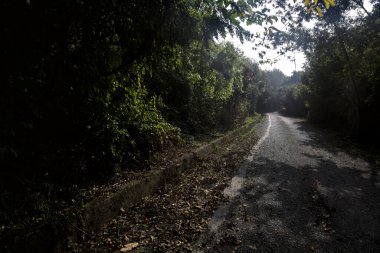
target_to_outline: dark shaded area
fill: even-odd
[[[231,219],[244,217],[246,223],[254,223],[254,226],[236,225],[232,226],[232,232],[237,226],[241,232],[236,232],[243,246],[237,246],[237,252],[253,252],[253,244],[259,251],[284,252],[311,252],[315,251],[326,252],[376,252],[380,249],[379,224],[379,211],[378,200],[380,191],[372,185],[368,186],[368,179],[360,179],[360,172],[350,168],[339,168],[330,161],[319,159],[317,167],[306,167],[298,168],[264,159],[252,164],[259,172],[253,173],[254,177],[260,177],[265,179],[265,184],[256,183],[252,188],[243,189],[244,207],[234,211]],[[231,252],[231,242],[227,241],[216,246],[209,252]],[[261,205],[261,201],[276,192],[276,206],[269,203]],[[318,188],[334,189],[323,195],[318,192]],[[348,185],[347,181],[351,182],[355,177],[354,184]],[[256,217],[263,213],[269,216]],[[250,193],[253,188],[254,194]],[[248,247],[248,251],[243,250]]]
[[[150,163],[158,152],[176,146],[181,147],[181,131],[189,135],[206,134],[231,129],[242,123],[247,117],[255,113],[261,75],[259,66],[247,58],[231,44],[216,44],[213,39],[221,34],[231,33],[243,40],[251,35],[238,22],[230,26],[231,20],[241,17],[249,18],[256,13],[244,14],[250,6],[222,1],[179,1],[175,0],[153,1],[144,0],[114,1],[95,0],[91,1],[21,1],[5,0],[0,3],[0,62],[1,68],[0,119],[0,223],[7,229],[33,230],[33,226],[40,226],[40,222],[53,223],[62,216],[61,210],[75,209],[83,204],[82,191],[103,183],[124,172],[139,171]],[[273,19],[268,16],[256,17],[261,21]]]
[[[372,141],[368,141],[364,139],[346,132],[340,132],[336,130],[329,128],[329,126],[324,124],[317,124],[304,121],[306,122],[297,122],[298,129],[308,134],[313,140],[309,142],[305,142],[305,145],[311,145],[316,148],[322,148],[334,154],[338,152],[343,149],[346,152],[353,158],[358,159],[364,159],[370,163],[374,174],[376,170],[379,170],[379,165],[380,149],[378,145]],[[282,116],[288,116],[285,112]],[[314,143],[319,143],[316,147]]]
[[[338,21],[331,20],[327,22],[331,27],[330,32],[320,31],[315,42],[315,49],[308,57],[308,67],[302,80],[308,91],[300,97],[308,103],[308,118],[313,122],[324,124],[329,127],[355,136],[359,139],[368,143],[377,144],[380,139],[380,133],[378,125],[380,117],[379,110],[380,106],[379,79],[380,74],[379,41],[379,8],[375,9],[361,18],[353,20],[343,17]],[[351,4],[357,2],[346,2]]]

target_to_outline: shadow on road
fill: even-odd
[[[303,122],[294,122],[298,130],[305,133],[306,138],[301,138],[297,141],[299,145],[298,149],[282,151],[292,153],[293,159],[288,159],[290,154],[284,155],[283,159],[270,159],[271,143],[264,147],[265,151],[248,164],[245,187],[240,190],[240,194],[230,201],[231,210],[229,216],[219,230],[220,234],[213,237],[213,243],[207,245],[205,252],[380,252],[380,191],[378,187],[374,168],[358,157],[350,156],[341,149],[327,144],[326,138],[313,127]],[[273,143],[277,142],[274,136]]]
[[[234,207],[228,220],[220,230],[224,232],[219,240],[209,252],[260,252],[380,252],[380,230],[380,212],[378,198],[380,192],[366,179],[360,176],[360,172],[348,167],[341,168],[329,161],[318,158],[318,166],[307,166],[299,168],[266,159],[259,159],[252,164],[256,169],[252,171],[248,171],[249,185],[241,191],[241,196],[231,201]]]

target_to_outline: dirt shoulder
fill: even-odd
[[[82,242],[71,247],[68,251],[81,252],[117,252],[124,247],[124,250],[135,247],[132,252],[189,252],[193,250],[193,245],[199,236],[207,227],[208,222],[214,210],[221,202],[226,201],[222,193],[229,183],[231,178],[236,172],[242,162],[247,155],[258,138],[256,132],[257,125],[236,137],[232,142],[216,147],[214,152],[205,159],[196,161],[194,167],[186,171],[179,177],[169,182],[155,194],[144,199],[138,204],[127,210],[120,209],[120,215],[109,224],[96,233],[85,235]]]

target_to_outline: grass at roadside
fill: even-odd
[[[248,136],[253,134],[256,130],[257,124],[261,123],[265,118],[266,117],[260,114],[256,113],[254,115],[247,118],[245,122],[245,124],[250,124],[255,123],[252,128],[248,129],[249,130],[245,132],[240,134],[240,136],[241,140],[245,139]]]

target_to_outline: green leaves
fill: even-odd
[[[322,6],[327,10],[331,7],[335,7],[335,0],[323,0],[323,4],[321,1],[315,0],[311,3],[309,0],[305,0],[304,3],[304,5],[307,9],[307,13],[310,15],[313,9],[318,13],[319,17],[323,17]]]
[[[269,15],[269,10],[260,6],[262,0],[237,1],[225,0],[170,0],[160,1],[142,0],[50,1],[44,4],[19,5],[11,0],[5,0],[0,13],[4,16],[0,36],[2,40],[0,61],[5,66],[0,81],[2,85],[1,100],[1,160],[9,164],[2,165],[13,178],[42,178],[43,173],[48,172],[56,182],[80,181],[84,178],[104,177],[113,173],[117,166],[136,167],[145,161],[171,137],[176,138],[179,132],[174,123],[191,132],[213,129],[219,125],[232,126],[242,120],[248,112],[253,113],[258,92],[255,65],[230,44],[218,45],[214,42],[215,38],[229,34],[236,36],[242,41],[252,39],[252,34],[242,25],[244,21],[250,24],[274,23],[278,18]]]
[[[373,136],[380,136],[379,132],[371,127],[374,116],[378,110],[380,94],[378,87],[379,73],[374,69],[378,69],[380,65],[379,50],[379,41],[376,33],[380,31],[376,23],[377,17],[374,16],[367,19],[361,19],[360,22],[347,24],[340,22],[335,26],[335,33],[322,32],[315,39],[315,45],[314,49],[308,56],[308,61],[307,70],[304,82],[310,90],[309,108],[311,120],[327,123],[331,126],[345,131],[351,134],[356,134],[364,129],[371,135],[370,139],[377,139]]]

